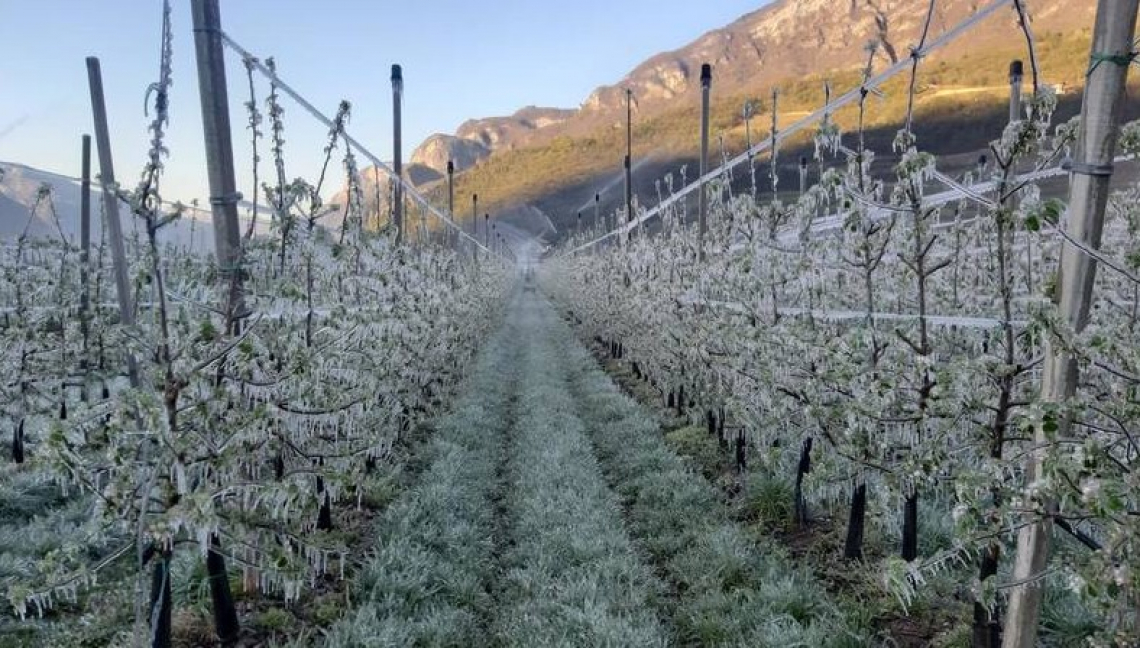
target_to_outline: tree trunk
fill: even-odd
[[[171,627],[172,593],[169,566],[170,555],[166,551],[155,555],[155,561],[152,571],[152,577],[149,612],[150,611],[149,625],[151,634],[151,648],[172,648]]]
[[[221,545],[217,536],[213,536],[211,540],[212,545],[207,554],[206,565],[210,586],[214,620],[216,633],[223,645],[228,646],[234,645],[238,638],[240,627],[228,576],[224,555],[220,553]]]
[[[999,648],[1001,643],[1001,625],[999,621],[1000,617],[998,610],[988,611],[980,601],[975,601],[973,619],[973,648]],[[1000,547],[995,544],[990,544],[982,556],[979,573],[980,581],[984,582],[987,578],[993,577],[997,574]]]
[[[334,529],[331,517],[331,510],[329,497],[325,490],[323,477],[317,476],[317,492],[321,502],[318,514],[317,529],[326,531]]]
[[[11,448],[13,461],[18,464],[24,463],[25,459],[24,432],[24,422],[22,418],[13,431],[12,443]]]
[[[852,495],[849,513],[848,529],[846,539],[844,557],[849,560],[862,560],[863,556],[862,549],[865,525],[866,501],[866,483],[861,483],[856,486]]]
[[[795,481],[794,502],[794,511],[796,524],[802,527],[808,523],[808,513],[806,503],[803,496],[802,489],[802,483],[804,478],[811,470],[810,455],[813,443],[812,437],[808,437],[803,443]]]
[[[904,509],[903,532],[901,553],[903,560],[912,561],[917,558],[918,514],[918,493],[916,488],[905,500]]]

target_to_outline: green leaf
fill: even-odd
[[[1058,223],[1066,208],[1066,204],[1062,200],[1055,198],[1051,198],[1044,202],[1042,208],[1042,214],[1047,222],[1054,225]]]
[[[212,342],[216,339],[218,331],[210,320],[205,320],[201,322],[199,330],[199,338],[204,342]]]

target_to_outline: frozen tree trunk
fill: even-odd
[[[801,527],[806,525],[808,521],[808,517],[807,506],[802,493],[802,485],[804,477],[811,471],[811,462],[810,455],[813,444],[812,438],[808,437],[803,443],[801,450],[801,454],[797,469],[794,491],[794,512],[796,524]]]
[[[917,557],[918,515],[918,493],[916,487],[904,500],[904,513],[901,555],[905,561],[914,561]]]
[[[865,516],[867,496],[865,483],[860,483],[854,488],[850,506],[848,528],[845,545],[844,557],[849,560],[861,560],[863,556],[862,549],[865,524]]]
[[[216,632],[223,645],[230,646],[237,641],[240,627],[230,586],[224,557],[220,550],[220,542],[216,535],[211,538],[212,545],[208,551],[207,558],[207,573],[209,579],[215,626]]]
[[[14,462],[18,464],[24,463],[25,459],[24,428],[24,421],[22,418],[13,429],[12,448],[12,457]]]
[[[1136,20],[1139,0],[1099,0],[1092,46],[1093,55],[1123,56],[1125,65],[1110,60],[1095,64],[1090,72],[1083,101],[1081,121],[1074,156],[1070,203],[1066,228],[1068,238],[1092,249],[1100,248],[1114,154]],[[1011,593],[1002,644],[1004,648],[1032,648],[1036,643],[1043,592],[1041,581],[1048,558],[1051,523],[1048,517],[1042,517],[1020,530],[1012,580],[1019,585]],[[1078,334],[1087,324],[1096,273],[1096,261],[1067,240],[1063,245],[1058,280],[1058,299],[1061,322]],[[1061,347],[1048,340],[1042,377],[1041,400],[1047,403],[1063,403],[1075,393],[1078,371],[1075,359]],[[1041,428],[1035,431],[1034,448],[1027,461],[1025,480],[1030,484],[1043,474],[1050,439]],[[1056,436],[1065,436],[1071,421],[1062,420]]]
[[[172,644],[171,630],[172,594],[169,555],[165,553],[160,553],[154,556],[155,561],[152,570],[152,577],[150,599],[150,621],[151,643],[152,648],[170,648]]]
[[[973,615],[973,648],[999,648],[1001,640],[1001,627],[996,610],[991,613],[980,601],[975,601]],[[999,560],[999,549],[997,545],[991,543],[984,552],[979,566],[979,580],[983,583],[987,578],[996,577]]]

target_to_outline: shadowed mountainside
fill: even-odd
[[[700,63],[709,61],[714,67],[712,121],[714,162],[744,150],[747,142],[768,136],[773,114],[772,89],[779,89],[775,113],[780,129],[823,105],[825,81],[838,93],[858,85],[868,42],[880,43],[873,64],[878,71],[909,55],[909,46],[919,38],[928,5],[927,0],[778,0],[676,50],[652,56],[615,84],[598,87],[574,110],[527,107],[510,116],[469,120],[453,135],[434,135],[413,153],[409,177],[444,205],[443,172],[448,158],[455,160],[457,212],[469,211],[472,192],[480,195],[480,211],[517,213],[528,204],[545,214],[560,233],[575,226],[579,209],[591,220],[594,193],[601,193],[601,210],[607,213],[623,205],[621,167],[625,146],[625,87],[634,93],[634,189],[640,205],[655,205],[662,178],[671,173],[677,188],[686,163],[688,180],[696,176]],[[923,59],[920,67],[917,118],[920,145],[942,155],[975,153],[999,135],[1004,122],[1009,60],[1026,57],[1026,48],[1012,8],[1002,8],[945,48]],[[1095,7],[1093,0],[1038,0],[1029,2],[1044,82],[1059,87],[1065,107],[1078,104]],[[879,134],[872,136],[872,146],[886,161],[891,137],[905,110],[905,80],[898,76],[868,103],[867,126]],[[990,3],[979,0],[939,0],[931,26],[931,37],[937,36]],[[780,167],[784,182],[799,183],[795,167],[809,140],[806,135],[785,146]],[[855,109],[838,110],[834,118],[846,132],[855,128]],[[364,176],[369,211],[377,209],[371,175]],[[537,221],[528,229],[536,235],[550,228]],[[743,106],[752,105],[752,118],[745,124]],[[382,213],[389,211],[384,193],[380,192]]]

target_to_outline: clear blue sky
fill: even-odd
[[[275,56],[281,77],[330,115],[343,97],[355,106],[350,131],[386,160],[390,157],[391,110],[389,72],[391,63],[402,63],[405,76],[405,153],[433,132],[452,132],[467,118],[508,114],[527,104],[575,108],[595,86],[614,83],[649,55],[678,47],[761,6],[769,0],[577,0],[567,3],[514,0],[321,0],[222,0],[223,28],[258,57]],[[92,131],[84,58],[92,54],[101,58],[119,180],[133,187],[148,148],[143,103],[146,86],[157,79],[161,8],[160,0],[0,0],[0,159],[78,176],[80,135]],[[165,197],[172,199],[206,198],[206,189],[189,0],[176,0],[173,17],[175,62]],[[290,102],[285,103],[288,176],[315,177],[325,130]],[[227,58],[240,189],[249,195],[244,69],[233,55]],[[268,88],[259,83],[259,102]]]

